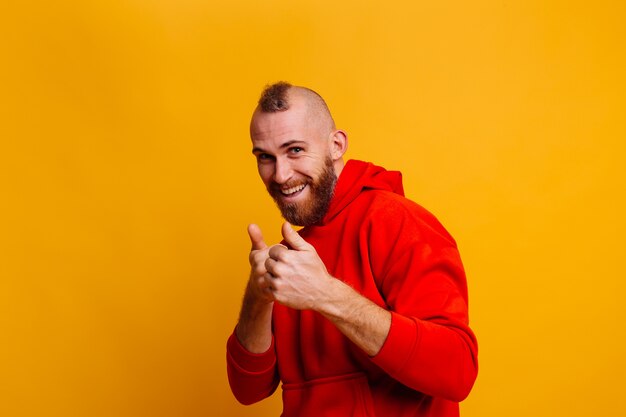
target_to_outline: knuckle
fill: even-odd
[[[264,263],[253,262],[251,265],[251,269],[253,274],[257,275],[261,275],[266,272]]]
[[[284,264],[278,263],[276,263],[272,265],[272,269],[271,272],[273,276],[274,280],[276,278],[274,277],[281,276],[283,273],[284,275]]]
[[[280,260],[284,255],[288,251],[284,245],[280,244],[276,244],[271,247],[269,251],[269,256],[275,259]]]
[[[264,264],[266,259],[262,254],[258,253],[251,257],[251,263],[257,265],[262,265]]]

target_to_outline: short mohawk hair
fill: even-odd
[[[260,109],[264,112],[271,113],[289,110],[289,103],[287,99],[287,92],[293,86],[285,81],[281,81],[270,85],[266,86],[258,102]]]

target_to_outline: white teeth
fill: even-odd
[[[290,195],[302,190],[303,189],[305,188],[305,184],[301,184],[303,185],[296,186],[285,190],[281,190],[282,194],[285,195]]]

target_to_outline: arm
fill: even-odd
[[[370,356],[374,356],[380,351],[386,340],[390,330],[392,314],[387,310],[380,307],[367,298],[355,291],[352,287],[337,279],[330,277],[328,281],[328,289],[324,298],[320,298],[313,309],[320,313],[333,323],[343,334]]]
[[[278,384],[278,379],[271,327],[273,301],[263,276],[266,272],[264,265],[268,255],[268,248],[264,242],[260,229],[255,225],[250,225],[248,231],[252,244],[249,260],[251,265],[251,272],[244,296],[239,321],[233,334],[229,339],[227,345],[227,368],[230,386],[236,398],[244,404],[250,404],[265,398],[273,393]]]
[[[261,353],[268,350],[272,342],[271,321],[273,305],[272,301],[267,300],[263,293],[268,291],[267,288],[260,288],[260,285],[254,282],[258,279],[254,271],[251,274],[243,299],[239,320],[235,330],[235,333],[240,343],[251,353]]]
[[[373,358],[373,362],[382,368],[391,376],[406,385],[421,392],[455,401],[461,401],[469,394],[477,374],[477,346],[475,337],[468,325],[467,285],[463,266],[454,240],[432,215],[419,206],[408,207],[404,205],[388,204],[377,208],[385,213],[373,211],[366,225],[371,267],[381,293],[392,313],[392,322],[388,337],[380,352]]]
[[[276,301],[296,309],[310,309],[320,312],[337,326],[340,331],[371,356],[373,361],[395,379],[412,388],[426,394],[460,402],[468,394],[476,376],[476,341],[467,324],[467,300],[464,273],[453,241],[433,232],[433,236],[425,236],[433,231],[400,212],[388,217],[400,220],[369,225],[369,244],[372,257],[372,268],[389,310],[377,306],[345,284],[329,275],[314,249],[289,227],[283,227],[283,238],[294,250],[278,247],[271,248],[266,265],[266,278]]]
[[[289,223],[284,223],[282,230],[283,238],[294,250],[290,250],[280,244],[269,249],[269,256],[265,263],[267,271],[265,278],[274,300],[292,308],[301,310],[308,309],[316,311],[328,318],[347,337],[368,354],[372,356],[378,352],[384,343],[390,328],[391,314],[354,290],[346,284],[330,275],[314,248],[290,227]]]
[[[251,271],[247,287],[244,296],[238,324],[236,328],[236,334],[238,339],[247,350],[253,353],[265,352],[270,346],[272,338],[271,327],[271,319],[273,303],[272,296],[263,277],[266,272],[265,265],[269,250],[263,239],[260,228],[256,224],[252,224],[247,227],[252,245],[249,260]]]

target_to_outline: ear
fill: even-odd
[[[341,159],[347,150],[348,146],[348,138],[346,132],[339,130],[334,130],[330,135],[329,140],[330,138],[331,156],[334,162]]]

